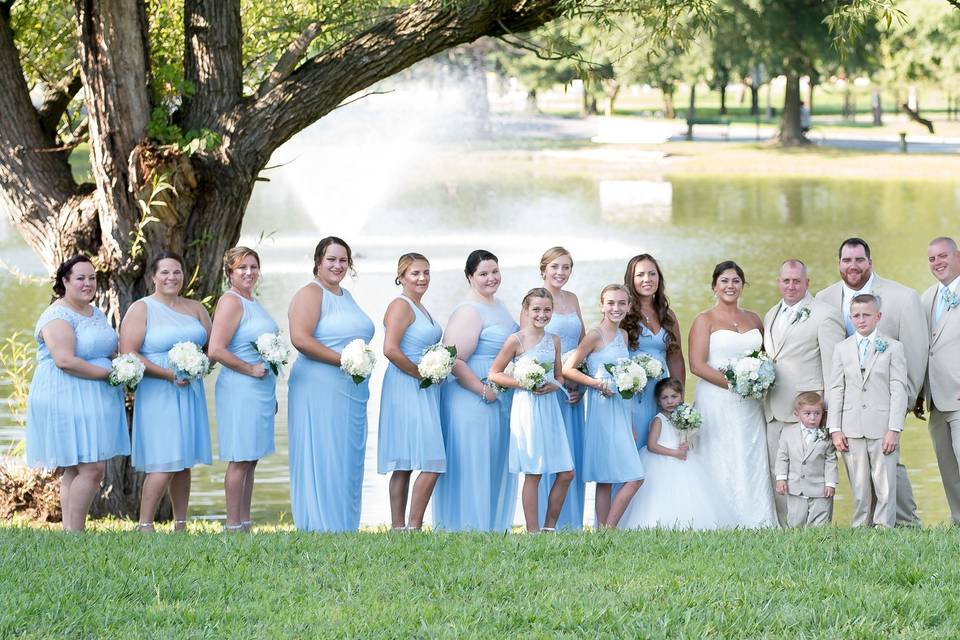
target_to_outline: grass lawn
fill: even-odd
[[[11,525],[0,525],[0,594],[0,637],[149,637],[154,638],[353,637],[654,637],[929,638],[954,636],[959,615],[960,529],[861,531],[833,528],[800,531],[668,532],[610,532],[550,535],[420,534],[375,533],[320,535],[265,528],[250,536],[218,534],[210,525],[192,524],[191,534],[145,536],[131,532],[129,524],[105,523],[83,536]]]

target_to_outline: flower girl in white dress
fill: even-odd
[[[672,411],[683,402],[682,384],[676,378],[668,378],[657,382],[654,395],[661,411],[651,421],[646,450],[641,450],[642,461],[647,473],[646,480],[632,500],[620,523],[621,528],[714,529],[726,526],[725,505],[717,503],[708,473],[696,460],[687,460],[690,445],[669,418]]]

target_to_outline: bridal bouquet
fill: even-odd
[[[621,397],[628,400],[641,391],[646,387],[648,376],[644,366],[629,358],[620,358],[614,363],[603,364],[606,370],[614,380]]]
[[[211,372],[212,368],[211,363],[198,344],[186,341],[176,343],[168,352],[168,358],[178,380],[192,380],[201,378]]]
[[[732,391],[745,398],[762,399],[769,388],[775,383],[775,372],[773,364],[769,357],[761,350],[756,350],[745,354],[721,369],[724,375],[730,383]]]
[[[541,386],[546,380],[547,375],[553,367],[551,364],[546,364],[539,362],[536,358],[526,355],[509,364],[504,372],[514,378],[520,387],[527,390],[534,390]]]
[[[425,349],[418,365],[418,371],[422,378],[419,387],[424,390],[433,384],[439,384],[444,381],[451,372],[456,360],[457,350],[455,346],[446,346],[441,343],[437,343]]]
[[[278,375],[280,367],[288,362],[290,355],[290,346],[281,336],[279,332],[275,333],[265,333],[261,335],[251,344],[259,355],[262,361],[266,363],[270,368],[274,375]]]
[[[111,365],[111,371],[107,380],[108,384],[112,386],[124,386],[129,392],[134,392],[142,379],[145,371],[145,366],[141,360],[131,353],[120,355],[112,360]]]
[[[370,346],[361,339],[358,338],[348,343],[341,353],[341,363],[340,368],[358,385],[368,378],[372,373],[377,360],[376,355]]]
[[[662,364],[659,360],[651,356],[644,354],[639,354],[633,357],[633,361],[642,366],[649,380],[660,380],[666,373]]]
[[[701,428],[702,422],[702,416],[699,410],[693,404],[685,403],[681,403],[671,412],[669,417],[675,428],[680,432],[685,443],[692,432]]]

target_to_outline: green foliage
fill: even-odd
[[[537,638],[851,638],[896,637],[916,639],[953,637],[960,606],[954,586],[960,579],[960,529],[854,530],[833,528],[784,531],[559,533],[555,535],[441,534],[309,534],[281,528],[248,535],[220,535],[214,523],[194,523],[187,535],[137,535],[127,523],[94,525],[100,531],[77,535],[1,525],[0,592],[4,593],[0,637],[110,637]]]
[[[132,260],[136,260],[142,255],[144,246],[146,241],[145,230],[149,224],[161,222],[154,214],[155,210],[169,207],[168,203],[159,197],[163,193],[169,191],[175,198],[177,194],[175,187],[169,181],[170,175],[166,173],[153,174],[151,193],[147,199],[138,198],[137,203],[141,212],[141,216],[136,227],[130,250],[130,256]]]
[[[65,70],[71,68],[77,56],[76,27],[72,3],[47,0],[19,0],[12,5],[11,18],[11,28],[14,34],[14,40],[20,52],[20,59],[28,84],[31,88],[38,83],[55,84],[60,80]]]
[[[6,400],[10,410],[10,414],[21,428],[25,427],[29,389],[36,363],[35,358],[36,345],[26,332],[17,331],[0,342],[0,380],[9,390]],[[12,444],[6,454],[10,457],[22,456],[25,441],[21,440]]]

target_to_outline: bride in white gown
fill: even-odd
[[[728,389],[727,380],[718,368],[749,351],[760,349],[762,345],[762,321],[756,314],[738,307],[745,280],[742,269],[734,262],[728,261],[717,264],[713,276],[713,288],[718,301],[715,306],[697,316],[691,327],[689,339],[690,369],[698,378],[695,401],[703,416],[703,425],[699,433],[699,441],[690,453],[690,458],[707,468],[713,477],[716,494],[713,498],[726,504],[729,511],[728,521],[735,526],[751,528],[776,525],[775,507],[769,478],[765,429],[766,425],[761,401],[741,397]]]

